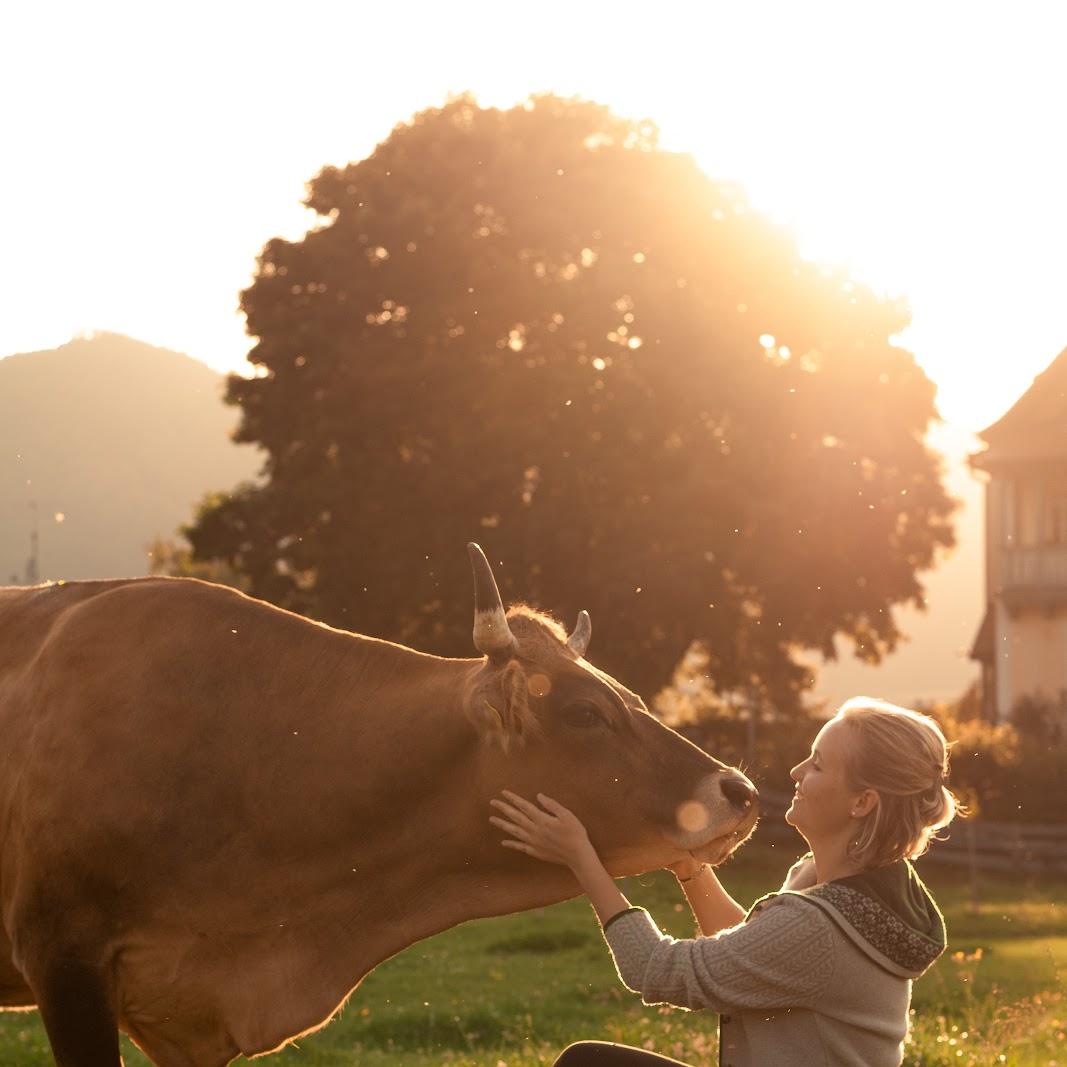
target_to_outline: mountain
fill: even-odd
[[[143,575],[148,571],[147,547],[156,537],[172,538],[180,524],[190,521],[194,506],[207,491],[227,489],[256,475],[260,462],[253,447],[235,445],[229,438],[239,414],[222,403],[223,378],[204,364],[184,355],[116,334],[100,333],[45,351],[14,355],[0,359],[0,585],[24,577],[35,513],[38,529],[41,580]]]

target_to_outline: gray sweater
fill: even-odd
[[[909,862],[904,861],[860,876],[795,890],[800,863],[791,872],[782,890],[757,902],[742,923],[708,938],[677,940],[662,934],[644,909],[631,909],[609,920],[604,932],[623,983],[650,1004],[665,1003],[688,1009],[709,1009],[720,1013],[720,1064],[737,1067],[897,1067],[902,1061],[912,983],[945,949],[942,915]]]

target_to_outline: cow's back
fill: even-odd
[[[205,857],[247,828],[249,810],[269,812],[277,796],[278,759],[300,755],[299,737],[331,725],[307,714],[310,704],[326,704],[338,667],[352,644],[352,636],[329,630],[228,589],[193,580],[135,578],[128,581],[77,583],[3,592],[0,608],[0,827],[13,821],[33,836],[35,859],[44,862],[48,847],[77,839],[86,845],[86,862],[121,844],[125,861],[142,860],[165,878],[164,864],[190,869],[184,843]],[[100,827],[119,828],[126,841],[93,840]],[[161,838],[169,843],[165,852],[153,847]],[[134,856],[149,847],[152,856]]]
[[[50,646],[73,612],[87,602],[128,584],[130,580],[49,584],[26,588],[0,587],[0,771],[0,814],[25,761],[30,740],[39,723],[42,694],[48,680],[40,671],[40,665]]]
[[[271,762],[260,755],[281,731],[269,721],[276,704],[263,696],[287,677],[280,648],[311,624],[227,589],[190,579],[132,579],[123,581],[71,583],[1,591],[0,608],[0,899],[19,956],[17,929],[35,925],[26,909],[62,918],[89,895],[99,920],[114,928],[105,904],[112,899],[124,925],[138,923],[138,904],[152,910],[184,879],[210,879],[249,835],[250,811],[261,796],[269,813]]]
[[[0,897],[10,957],[18,971],[49,946],[91,944],[115,979],[124,1028],[152,1047],[164,1028],[172,1040],[191,1041],[193,1031],[220,1047],[258,1051],[325,1018],[363,972],[392,950],[354,928],[363,880],[376,885],[374,858],[395,836],[396,828],[380,821],[420,780],[409,773],[411,731],[398,728],[403,715],[418,715],[420,685],[467,669],[381,641],[332,630],[228,589],[189,579],[138,579],[3,591],[0,614]],[[8,964],[0,957],[0,991]]]
[[[72,608],[102,594],[129,584],[133,579],[51,583],[30,587],[0,587],[0,684],[12,673],[27,667],[42,647],[52,630]],[[0,703],[0,716],[4,706]]]
[[[27,778],[40,771],[65,744],[77,745],[82,739],[76,722],[64,729],[54,703],[57,692],[76,692],[83,680],[77,669],[77,636],[70,650],[64,635],[72,620],[93,602],[113,594],[136,580],[117,580],[50,584],[27,588],[0,587],[0,785],[0,891],[10,883],[11,867],[18,857],[11,850],[11,837],[21,832],[27,814],[25,799]],[[57,671],[48,664],[56,659],[57,651],[60,659],[69,659],[70,668]],[[70,775],[56,767],[57,773]]]

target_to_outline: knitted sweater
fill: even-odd
[[[907,860],[851,878],[795,889],[804,859],[794,867],[781,891],[758,900],[741,924],[707,938],[677,940],[662,934],[644,909],[632,908],[609,920],[604,932],[623,983],[650,1004],[666,1003],[689,1009],[709,1009],[720,1013],[720,1065],[731,1067],[897,1067],[902,1062],[913,979],[925,972],[945,949],[944,920],[929,893]]]

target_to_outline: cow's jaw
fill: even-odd
[[[751,815],[747,815],[737,828],[715,838],[705,844],[687,850],[690,856],[699,862],[717,865],[723,862],[742,844],[751,836],[758,820],[758,814],[754,811]]]
[[[720,863],[750,836],[758,820],[759,806],[754,799],[740,809],[723,795],[718,775],[710,775],[701,782],[690,799],[680,804],[675,812],[674,825],[667,835],[669,841],[675,846],[702,862]]]

